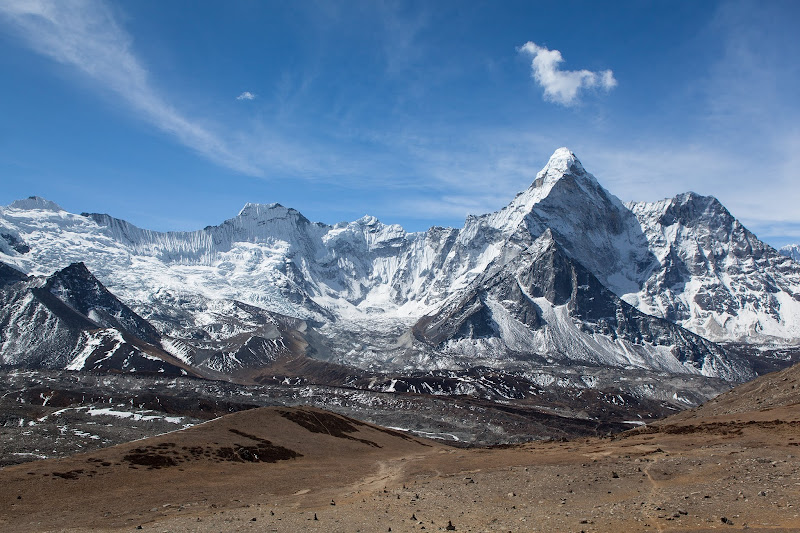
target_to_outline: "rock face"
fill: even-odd
[[[70,370],[92,370],[157,373],[233,378],[254,370],[260,370],[282,359],[305,353],[306,343],[302,334],[306,327],[303,321],[269,313],[263,309],[238,302],[217,302],[204,308],[214,310],[213,314],[193,313],[189,303],[176,304],[173,309],[183,308],[183,315],[157,316],[161,324],[170,324],[170,332],[181,331],[179,336],[165,335],[123,303],[92,275],[83,263],[75,263],[47,277],[30,277],[0,262],[0,334],[2,363],[33,368],[62,368]]]
[[[48,293],[76,312],[107,328],[112,328],[140,339],[150,344],[159,344],[160,335],[156,328],[134,312],[106,289],[89,271],[83,263],[74,263],[47,278],[40,292]]]
[[[48,275],[74,261],[83,261],[97,278],[156,329],[162,347],[188,365],[223,374],[303,353],[371,369],[391,363],[396,368],[441,369],[460,358],[459,369],[474,363],[499,368],[515,362],[577,361],[745,379],[753,374],[718,347],[664,321],[673,322],[712,341],[799,343],[800,339],[800,266],[758,240],[714,199],[689,193],[658,202],[624,204],[603,188],[568,149],[558,149],[530,186],[498,212],[468,217],[462,229],[436,228],[413,234],[369,216],[332,226],[309,221],[295,210],[276,204],[247,204],[236,217],[198,231],[161,233],[142,229],[108,215],[68,213],[52,202],[34,197],[0,208],[0,259],[27,275]],[[114,327],[136,329],[137,325],[109,322],[121,319],[109,310],[104,318]],[[153,332],[136,331],[144,339],[153,339]]]
[[[263,369],[285,359],[306,354],[308,346],[304,334],[308,327],[304,321],[268,312],[261,308],[235,301],[218,301],[214,302],[202,302],[198,308],[193,308],[193,302],[186,302],[180,315],[158,316],[158,323],[164,325],[171,333],[161,338],[161,346],[171,354],[197,369],[204,375],[215,377],[240,377],[248,375],[250,371]],[[181,304],[176,304],[172,309],[178,309]]]
[[[444,304],[438,312],[422,318],[412,329],[416,337],[441,351],[469,356],[493,352],[499,360],[508,359],[538,359],[544,364],[572,365],[576,364],[630,368],[644,368],[675,373],[695,373],[735,380],[754,376],[746,364],[729,358],[720,347],[666,320],[643,314],[622,300],[600,283],[596,276],[569,257],[557,242],[551,230],[546,230],[533,244],[495,274],[479,277],[465,290]]]
[[[47,278],[25,278],[0,286],[0,353],[2,364],[74,370],[130,371],[184,375],[188,372],[158,347],[159,334],[153,327],[117,299],[80,263],[75,263]],[[0,270],[6,273],[12,269],[3,264]]]
[[[796,342],[800,334],[800,266],[761,241],[737,221],[716,198],[688,193],[654,203],[633,203],[628,205],[640,222],[658,266],[643,280],[640,291],[625,297],[645,312],[664,317],[713,340],[757,343],[780,339]]]
[[[6,285],[10,285],[20,281],[25,281],[29,277],[22,272],[4,263],[0,263],[0,287],[5,287]]]

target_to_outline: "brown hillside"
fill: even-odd
[[[800,531],[800,410],[794,401],[799,367],[757,379],[698,409],[613,437],[484,449],[456,449],[371,426],[316,409],[267,408],[237,413],[187,430],[79,456],[20,465],[0,470],[0,529],[10,531],[50,531],[63,530],[128,531],[136,529],[164,532],[275,531],[365,532],[446,531],[451,524],[455,531],[608,531]]]

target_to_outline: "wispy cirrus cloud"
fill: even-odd
[[[103,0],[1,0],[0,5],[0,18],[32,51],[73,69],[92,81],[95,89],[116,96],[120,106],[214,163],[246,175],[265,178],[278,175],[313,181],[335,177],[351,185],[370,180],[381,171],[390,175],[392,168],[398,166],[391,147],[377,147],[366,156],[329,132],[318,130],[300,137],[294,132],[285,133],[278,127],[260,122],[251,122],[247,130],[226,124],[213,124],[201,117],[189,116],[172,103],[180,100],[158,86],[135,51],[132,37],[118,22],[114,8]],[[237,100],[248,101],[259,97],[254,92],[245,91],[238,95]]]
[[[596,72],[585,70],[570,71],[560,69],[560,65],[564,60],[559,50],[552,50],[529,41],[520,47],[518,51],[532,56],[532,76],[544,90],[544,99],[566,106],[571,106],[577,104],[579,92],[583,89],[599,87],[607,91],[616,87],[617,83],[611,70]]]
[[[659,132],[653,136],[637,135],[628,142],[595,140],[585,154],[603,184],[626,200],[653,200],[689,190],[716,197],[752,232],[776,246],[800,241],[800,225],[798,221],[800,152],[800,116],[796,103],[796,89],[800,80],[800,68],[794,59],[800,52],[800,42],[787,14],[788,4],[755,4],[747,2],[722,2],[702,33],[713,44],[716,52],[706,70],[694,83],[703,104],[684,135],[675,137]]]
[[[132,51],[132,39],[117,22],[111,9],[103,2],[88,0],[10,0],[0,3],[0,17],[5,18],[29,47],[38,53],[62,64],[75,68],[118,97],[142,118],[162,131],[174,136],[181,143],[219,164],[246,174],[261,175],[261,170],[228,146],[219,135],[182,113],[167,101],[152,84],[147,70]]]
[[[578,151],[578,155],[588,170],[596,175],[602,185],[625,201],[655,201],[689,191],[717,197],[731,213],[760,238],[776,246],[792,242],[800,242],[800,225],[797,221],[797,207],[800,203],[800,190],[796,185],[796,167],[791,162],[800,163],[799,139],[788,139],[786,144],[761,152],[746,150],[732,152],[728,146],[718,146],[713,143],[693,143],[682,140],[657,139],[626,146],[594,139],[585,143],[586,148]]]

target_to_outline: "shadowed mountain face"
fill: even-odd
[[[0,263],[0,287],[13,284],[19,281],[25,281],[29,277],[22,272],[4,263]]]
[[[2,364],[75,370],[103,370],[151,372],[184,376],[187,372],[178,361],[160,349],[158,331],[117,299],[80,263],[75,263],[45,279],[24,277],[15,283],[0,287],[0,332]]]
[[[41,289],[42,294],[49,293],[78,313],[90,318],[95,322],[107,328],[113,328],[136,337],[141,340],[150,344],[159,344],[160,334],[152,325],[134,312],[107,290],[105,286],[92,275],[83,263],[75,263],[49,277]]]
[[[720,347],[665,320],[643,314],[623,301],[599,282],[597,278],[566,254],[547,230],[535,243],[495,274],[480,277],[463,293],[446,304],[436,313],[421,319],[413,328],[415,336],[441,350],[469,355],[479,346],[481,351],[517,352],[520,358],[531,357],[563,364],[579,363],[625,367],[637,366],[675,372],[698,373],[730,379],[748,379],[754,376],[746,362],[729,357]]]

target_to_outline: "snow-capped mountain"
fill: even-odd
[[[284,314],[318,319],[383,315],[415,318],[470,282],[501,255],[512,256],[530,243],[549,226],[574,256],[586,256],[605,284],[614,282],[614,288],[632,289],[635,280],[618,279],[618,273],[634,251],[641,248],[641,232],[632,231],[635,220],[617,199],[607,194],[567,149],[559,149],[531,187],[498,213],[468,218],[463,229],[433,228],[423,233],[406,233],[401,227],[384,225],[372,216],[333,226],[310,222],[297,211],[278,205],[247,204],[236,217],[195,232],[153,232],[106,215],[67,213],[54,203],[38,198],[17,201],[0,211],[0,258],[26,272],[45,275],[71,261],[82,260],[117,294],[137,308],[150,308],[155,292],[198,294],[212,300],[223,298],[240,300]],[[620,223],[621,213],[627,213],[628,225]]]
[[[186,375],[185,366],[161,350],[158,344],[159,332],[105,289],[81,263],[75,263],[45,278],[28,277],[6,265],[0,267],[4,280],[0,292],[0,364],[78,370],[109,370],[165,373],[169,375]]]
[[[792,259],[797,262],[800,262],[800,244],[790,244],[780,248],[779,251],[781,254]]]
[[[154,314],[163,333],[119,300],[81,263],[75,263],[47,277],[28,276],[0,262],[0,364],[40,368],[58,368],[70,370],[99,370],[120,372],[161,373],[211,378],[249,378],[280,361],[285,367],[286,361],[305,356],[308,346],[303,334],[307,325],[301,320],[271,313],[257,307],[234,301],[222,300],[204,303],[198,311],[189,301],[175,302],[172,307],[162,305]]]
[[[652,369],[672,373],[695,373],[733,380],[754,377],[747,364],[727,356],[720,347],[665,320],[641,313],[603,286],[594,275],[570,258],[557,243],[551,230],[547,229],[531,246],[494,274],[479,276],[469,287],[444,304],[436,314],[424,317],[413,327],[415,336],[445,353],[480,359],[500,359],[539,360],[540,364],[572,365],[577,364],[611,367]]]
[[[644,312],[664,317],[712,340],[760,343],[782,340],[797,343],[800,338],[800,265],[780,254],[749,231],[714,197],[687,193],[655,203],[632,203],[628,206],[638,219],[656,262],[637,293],[628,294],[624,298]]]
[[[247,204],[235,218],[194,232],[158,232],[142,229],[108,215],[68,213],[54,203],[34,197],[0,208],[0,259],[29,275],[47,275],[80,260],[115,294],[158,330],[164,348],[190,363],[225,372],[228,363],[211,364],[204,347],[189,343],[194,331],[210,343],[208,350],[231,354],[227,339],[268,338],[269,319],[259,316],[259,309],[270,316],[297,317],[279,333],[283,339],[312,321],[321,335],[312,338],[310,347],[319,358],[366,367],[390,363],[396,368],[444,368],[451,358],[426,331],[416,338],[408,332],[422,317],[443,316],[449,306],[481,300],[482,312],[514,315],[496,346],[543,361],[559,359],[573,341],[583,343],[586,361],[661,369],[673,364],[661,356],[670,350],[678,364],[670,370],[745,379],[750,375],[737,364],[725,365],[715,349],[677,328],[655,336],[653,322],[613,299],[619,297],[644,313],[676,323],[713,340],[759,343],[776,340],[792,343],[800,342],[800,266],[761,242],[729,214],[716,200],[688,193],[662,202],[624,204],[603,188],[568,149],[558,149],[529,187],[496,213],[468,217],[462,229],[434,227],[423,233],[410,233],[369,216],[332,226],[308,221],[301,213],[277,204]],[[567,304],[532,300],[539,310],[520,316],[509,303],[481,283],[522,278],[544,235],[575,268],[592,276],[611,314],[585,319]],[[474,354],[476,363],[501,365],[508,356],[492,350]],[[445,336],[465,354],[465,335]],[[584,321],[574,333],[566,324]],[[551,326],[537,329],[534,318]],[[484,339],[474,346],[492,344]]]

